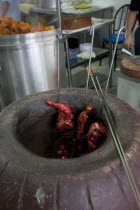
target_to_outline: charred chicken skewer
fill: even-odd
[[[88,143],[89,151],[91,152],[95,150],[101,142],[103,136],[107,136],[107,130],[105,126],[104,126],[102,122],[96,122],[91,125],[87,135],[88,139]]]
[[[77,135],[78,139],[82,139],[82,136],[84,132],[84,127],[88,117],[88,115],[91,111],[92,110],[92,106],[88,106],[85,108],[87,109],[80,113],[80,114],[78,118],[78,125],[77,129],[78,133]]]
[[[56,127],[59,133],[59,142],[56,148],[55,154],[56,158],[63,159],[67,159],[72,157],[76,157],[83,156],[91,152],[92,152],[98,148],[103,139],[103,137],[107,136],[107,130],[101,121],[95,122],[90,125],[86,124],[91,127],[89,127],[88,131],[89,132],[85,131],[85,125],[89,116],[89,114],[92,110],[92,106],[87,106],[85,110],[81,112],[78,118],[77,133],[74,134],[75,129],[76,125],[74,128],[74,122],[71,120],[75,117],[74,116],[71,109],[66,105],[61,103],[56,103],[52,101],[48,100],[46,102],[47,105],[54,107],[58,110],[58,117]],[[68,132],[67,134],[67,130],[69,132],[69,130],[74,132],[70,136]]]
[[[46,101],[47,105],[54,107],[59,110],[57,111],[59,112],[56,126],[59,131],[70,130],[74,128],[74,124],[72,120],[74,116],[72,113],[72,111],[67,105],[60,103],[56,103],[52,101],[48,100]]]
[[[64,142],[60,142],[58,146],[57,145],[56,154],[56,158],[63,159],[67,159],[71,157],[71,155],[68,149],[66,144]]]

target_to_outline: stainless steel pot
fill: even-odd
[[[54,30],[52,31],[42,32],[22,35],[0,36],[0,88],[2,97],[4,102],[4,106],[8,105],[15,100],[24,96],[27,95],[38,92],[57,88],[57,40],[56,35],[58,31]],[[62,87],[65,87],[66,78],[65,69],[61,66],[61,76],[60,78]],[[59,63],[64,64],[64,62],[62,61]],[[63,55],[61,59],[63,59]]]
[[[56,8],[56,0],[40,0],[39,2],[39,6],[42,8],[51,9]]]

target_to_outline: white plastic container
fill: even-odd
[[[91,43],[82,43],[84,44],[80,44],[80,52],[90,51],[91,47]],[[92,50],[93,50],[93,49],[92,48]]]

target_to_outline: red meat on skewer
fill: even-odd
[[[86,110],[82,111],[79,116],[78,119],[78,126],[77,131],[78,129],[78,136],[77,134],[78,139],[82,139],[82,136],[84,132],[84,127],[88,117],[88,115],[91,111],[92,110],[92,106],[88,106],[87,105]]]
[[[107,130],[103,123],[101,121],[92,123],[87,134],[86,135],[85,129],[85,125],[87,121],[89,114],[92,110],[92,106],[87,106],[85,110],[81,112],[78,118],[77,133],[72,133],[75,132],[74,123],[72,120],[74,116],[71,109],[66,105],[61,103],[56,103],[52,101],[48,100],[46,102],[47,105],[54,107],[58,110],[58,115],[56,127],[59,132],[59,136],[61,140],[57,146],[55,153],[56,157],[56,158],[65,159],[73,157],[80,157],[92,152],[97,149],[102,141],[104,136],[107,136]],[[77,135],[77,139],[76,137],[75,135]]]
[[[65,142],[59,142],[61,143],[57,146],[56,153],[56,158],[62,159],[66,159],[70,158],[70,153],[66,145],[66,144],[63,143]]]
[[[62,131],[72,129],[74,128],[74,124],[72,120],[74,116],[73,117],[72,111],[67,105],[60,103],[56,103],[52,101],[48,100],[46,101],[47,105],[55,107],[57,109],[58,109],[59,114],[58,117],[56,126],[59,131]]]
[[[107,130],[105,126],[104,126],[102,122],[96,122],[91,125],[87,135],[88,137],[88,143],[89,151],[91,152],[95,150],[101,142],[103,136],[107,136]]]

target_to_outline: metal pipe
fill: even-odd
[[[113,50],[112,41],[112,25],[113,24],[109,25],[109,69],[111,65],[112,55],[112,48]],[[111,73],[111,78],[109,83],[109,87],[112,87],[112,75]]]
[[[114,61],[117,48],[120,34],[122,30],[126,29],[126,27],[124,26],[119,30],[115,44],[115,46],[112,59],[109,71],[109,73],[106,86],[105,89],[105,90],[102,101],[100,115],[101,116],[104,104],[105,100],[105,96],[106,96],[109,84],[110,78],[112,74],[113,66]]]
[[[88,72],[86,84],[85,93],[85,106],[86,104],[87,100],[86,102],[87,98],[87,92],[89,83],[90,73],[91,66],[92,52],[94,39],[94,35],[95,29],[94,24],[94,20],[93,18],[93,23],[92,23],[90,31],[90,35],[92,35],[91,42],[90,52],[89,61]]]
[[[126,29],[126,27],[124,26],[119,30],[115,44],[115,46],[113,54],[112,61],[110,66],[108,78],[105,90],[105,95],[107,93],[109,82],[113,67],[114,60],[117,48],[120,34],[122,30]]]
[[[60,0],[56,0],[57,11],[58,23],[59,37],[59,39],[62,39],[62,23],[61,10],[61,1]]]
[[[57,63],[58,77],[58,95],[57,102],[59,102],[60,96],[60,56],[59,45],[60,47],[59,42],[59,38],[57,38]]]
[[[73,87],[72,86],[72,78],[70,65],[69,52],[69,50],[68,39],[65,40],[66,46],[66,54],[67,64],[68,76],[68,80],[69,88]]]

